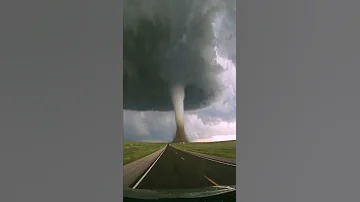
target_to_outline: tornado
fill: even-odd
[[[188,140],[185,133],[184,122],[184,95],[185,97],[184,87],[181,85],[177,85],[172,87],[171,92],[171,97],[174,109],[175,115],[176,129],[175,138],[174,136],[173,142],[188,142]]]
[[[227,48],[227,43],[236,46],[234,42],[224,42],[219,38],[228,38],[227,31],[220,26],[214,27],[214,23],[219,21],[230,22],[225,20],[229,9],[234,9],[235,0],[124,0],[123,37],[123,109],[137,111],[152,111],[175,112],[175,135],[171,130],[168,134],[173,136],[173,142],[186,142],[190,140],[185,131],[184,112],[206,108],[218,99],[224,87],[219,80],[218,74],[224,70],[215,60],[216,56],[216,48],[231,56],[233,48]]]

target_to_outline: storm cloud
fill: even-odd
[[[226,70],[217,59],[221,56],[229,59],[236,65],[235,52],[235,1],[197,0],[198,1],[188,0],[181,1],[175,0],[129,0],[124,2],[124,79],[124,102],[123,109],[142,112],[147,111],[175,111],[175,118],[177,126],[181,129],[184,121],[184,110],[197,110],[211,107],[215,103],[222,102],[224,92],[229,88],[222,81],[221,75]]]

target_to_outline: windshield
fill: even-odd
[[[217,195],[224,198],[231,196],[235,201],[236,179],[236,49],[236,0],[124,0],[123,48],[124,68],[123,86],[124,106],[124,195],[126,199],[177,198],[202,198]]]
[[[227,150],[227,155],[235,154],[235,141],[225,141],[223,142],[201,143],[187,143],[183,144],[177,143],[171,143],[167,144],[161,143],[129,142],[125,142],[124,147],[124,159],[135,159],[135,156],[147,150],[150,154],[146,156],[128,163],[125,162],[124,169],[124,181],[125,185],[124,194],[125,197],[142,199],[167,198],[195,198],[206,197],[236,191],[236,164],[235,159],[222,157],[218,154],[209,155],[204,153],[207,151],[222,151]],[[199,149],[198,153],[191,151]],[[235,199],[235,195],[231,196]]]

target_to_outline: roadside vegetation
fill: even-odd
[[[123,149],[123,165],[127,164],[141,158],[146,156],[162,148],[167,144],[165,143],[157,143],[139,142],[124,142]]]
[[[235,140],[233,141],[212,142],[202,143],[204,142],[192,143],[180,143],[172,144],[174,147],[185,150],[199,153],[228,158],[236,158],[236,142]]]

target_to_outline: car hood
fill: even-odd
[[[128,188],[124,188],[124,197],[140,199],[152,199],[173,198],[196,198],[205,197],[222,194],[230,192],[236,191],[236,186],[210,186],[212,187],[207,187],[195,189],[179,189],[157,190],[135,189]]]

